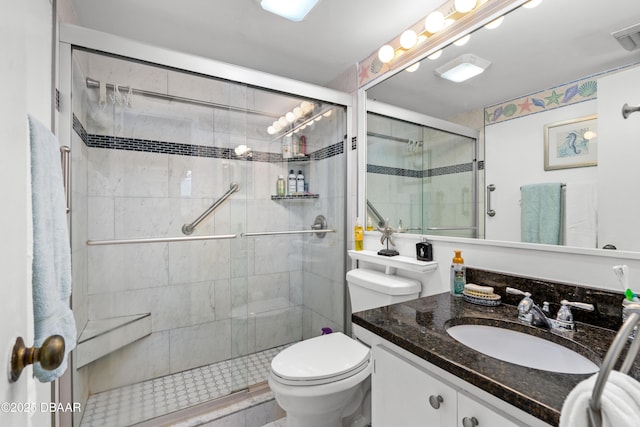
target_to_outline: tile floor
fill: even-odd
[[[103,392],[90,396],[80,426],[85,427],[124,427],[227,395],[233,391],[243,387],[245,376],[248,376],[248,384],[257,384],[267,380],[272,358],[287,346],[282,346],[246,356],[209,365]],[[278,421],[266,425],[270,427],[280,427],[285,425]]]

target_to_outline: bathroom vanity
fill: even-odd
[[[576,330],[566,332],[543,330],[517,321],[517,306],[504,304],[496,307],[485,307],[468,303],[446,293],[353,314],[354,334],[372,345],[375,370],[372,375],[372,424],[381,427],[396,425],[408,426],[481,426],[500,427],[523,426],[545,427],[558,425],[563,402],[570,391],[580,382],[593,374],[571,374],[541,370],[502,361],[473,350],[452,338],[446,331],[448,327],[461,324],[475,324],[495,326],[534,335],[566,347],[599,365],[616,333],[614,329],[608,329],[578,322]],[[637,360],[630,373],[636,378],[640,378]],[[513,345],[504,341],[503,346]]]

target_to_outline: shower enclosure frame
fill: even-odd
[[[348,149],[347,141],[351,141],[353,133],[352,95],[334,90],[221,62],[215,60],[153,46],[101,32],[67,24],[61,24],[59,30],[58,61],[58,86],[60,99],[58,115],[58,137],[64,143],[70,141],[73,127],[71,94],[72,82],[72,49],[79,48],[115,56],[124,57],[195,74],[236,82],[292,95],[320,100],[345,107],[346,112],[345,123],[346,127],[344,172],[346,177],[345,188],[345,214],[343,224],[337,224],[339,229],[347,230],[346,215],[350,205],[348,199],[354,184],[349,181],[353,178],[346,169],[356,155],[356,151]],[[73,372],[75,368],[71,365],[59,383],[58,400],[63,403],[74,402],[73,393]],[[59,426],[73,426],[71,413],[60,414]],[[349,330],[347,301],[345,298],[344,317],[344,329]],[[349,265],[345,250],[344,259],[345,270]],[[344,287],[346,296],[346,282]],[[346,235],[344,239],[348,242]]]

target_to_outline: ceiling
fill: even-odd
[[[303,21],[296,23],[264,11],[257,0],[137,0],[70,0],[76,16],[75,24],[152,44],[319,85],[326,85],[356,63],[366,57],[441,4],[443,0],[321,0]]]
[[[326,85],[442,4],[443,0],[321,0],[303,21],[295,23],[262,10],[258,0],[135,0],[70,0],[76,16],[76,24],[151,44],[198,55],[318,85]],[[502,26],[494,30],[479,29],[464,47],[448,46],[438,61],[425,60],[416,73],[402,72],[369,91],[369,97],[436,117],[449,118],[461,112],[484,107],[527,93],[544,89],[622,65],[640,61],[640,50],[626,51],[611,37],[611,32],[640,22],[640,2],[636,0],[613,0],[589,2],[582,0],[547,0],[534,9],[519,9],[508,15]],[[456,84],[435,77],[432,69],[459,55],[471,52],[489,60],[493,63],[485,73],[464,83]]]

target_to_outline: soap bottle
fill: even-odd
[[[296,191],[296,176],[293,170],[290,170],[290,172],[288,176],[288,193],[289,195],[293,195]]]
[[[373,231],[374,229],[372,221],[370,215],[367,219],[366,228],[367,231]]]
[[[285,196],[286,194],[286,183],[284,178],[283,175],[279,175],[277,180],[276,187],[276,195],[279,196]]]
[[[289,135],[285,135],[282,140],[282,158],[284,159],[288,159],[292,157],[292,137],[289,133]]]
[[[304,188],[305,180],[304,175],[303,175],[301,170],[299,170],[296,179],[296,191],[301,194],[304,194],[305,190]]]
[[[362,225],[359,217],[357,217],[354,229],[355,249],[357,251],[362,251],[363,249],[363,236],[364,234]]]
[[[455,255],[452,261],[451,270],[451,294],[455,296],[462,296],[466,282],[466,269],[464,264],[464,260],[461,255],[461,250],[455,250]]]

